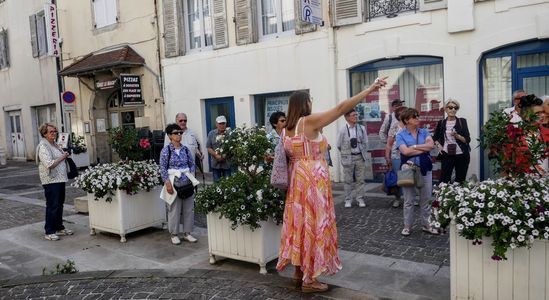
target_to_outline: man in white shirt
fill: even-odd
[[[396,99],[391,102],[391,110],[390,108],[391,113],[390,114],[386,114],[380,129],[379,134],[380,138],[383,143],[387,142],[388,133],[390,128],[396,124],[398,123],[398,121],[395,116],[394,111],[400,107],[402,107],[402,106],[405,101],[398,99]]]
[[[203,159],[203,155],[199,145],[201,145],[197,135],[193,131],[187,127],[187,121],[188,121],[186,113],[177,113],[175,119],[175,123],[181,128],[183,132],[182,136],[181,143],[188,148],[191,152],[191,156],[194,160],[197,156],[201,161]],[[169,144],[169,139],[166,134],[164,145],[165,146]]]
[[[521,121],[523,119],[520,117],[521,109],[519,106],[520,101],[522,97],[528,95],[524,90],[516,90],[513,94],[513,106],[505,109],[502,111],[510,116],[510,121],[513,123],[517,123]]]
[[[338,132],[337,141],[336,145],[340,152],[341,156],[341,163],[343,167],[344,175],[345,207],[348,208],[352,207],[353,193],[354,192],[359,207],[365,207],[364,196],[365,198],[365,164],[367,149],[367,134],[364,126],[357,124],[358,114],[354,109],[345,114],[345,118],[347,122]]]

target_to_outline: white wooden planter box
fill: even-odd
[[[472,245],[472,241],[466,239],[458,235],[454,224],[450,225],[450,258],[451,280],[451,300],[472,299],[492,299],[539,300],[549,300],[549,242],[541,241],[535,241],[531,248],[520,248],[506,251],[507,260],[495,261],[491,259],[493,250],[491,238],[484,238],[481,245]]]
[[[271,221],[265,222],[261,222],[261,227],[253,231],[247,226],[240,226],[233,230],[231,228],[231,222],[225,218],[219,219],[220,214],[214,213],[207,214],[208,240],[210,259],[210,263],[214,264],[216,260],[215,256],[220,256],[259,264],[261,274],[267,274],[266,265],[267,263],[278,257],[279,244],[282,225],[277,225]]]
[[[157,187],[149,192],[141,191],[134,195],[128,195],[125,191],[117,190],[116,194],[112,198],[112,202],[108,202],[103,199],[95,200],[93,194],[88,194],[88,202],[90,229],[90,234],[94,235],[97,230],[109,232],[121,235],[120,242],[126,242],[126,234],[149,227],[157,225],[161,225],[166,222],[166,206],[164,201],[159,198],[160,190],[161,187]]]
[[[85,153],[73,154],[71,157],[75,163],[77,167],[77,168],[86,167],[90,165],[90,160],[89,155],[86,151]]]

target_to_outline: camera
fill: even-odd
[[[531,95],[522,96],[520,99],[519,106],[521,108],[526,108],[532,106],[542,105],[543,103],[543,101],[539,98],[533,94],[529,94]]]
[[[358,146],[358,142],[356,138],[351,138],[350,140],[350,144],[352,148],[356,148]]]

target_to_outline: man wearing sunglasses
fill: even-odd
[[[516,90],[513,94],[513,106],[505,109],[502,111],[510,116],[510,121],[513,123],[517,123],[519,122],[523,119],[520,117],[521,109],[519,106],[520,101],[522,97],[528,95],[524,90]]]
[[[176,114],[175,123],[181,128],[183,132],[181,140],[181,144],[187,147],[191,152],[192,158],[203,160],[203,156],[202,152],[200,148],[201,143],[197,135],[190,129],[187,126],[188,119],[185,113],[179,112],[181,113]],[[166,136],[164,146],[169,145],[170,141],[167,134]]]

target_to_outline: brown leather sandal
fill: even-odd
[[[303,284],[301,288],[303,293],[310,293],[323,292],[327,291],[329,287],[327,284],[316,281],[310,284]]]

